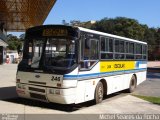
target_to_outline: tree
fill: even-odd
[[[114,19],[112,18],[105,18],[95,23],[91,28],[96,30],[108,33],[122,36],[134,39],[143,40],[145,31],[145,28],[141,25],[139,24],[137,20],[132,19],[123,17],[118,17]]]
[[[18,38],[16,37],[18,36],[12,36],[14,35],[11,34],[7,35],[7,41],[6,41],[9,46],[8,45],[8,49],[13,50],[17,50],[17,47],[21,47],[22,46],[21,42],[22,43],[20,39]]]

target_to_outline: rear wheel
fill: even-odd
[[[137,83],[135,75],[133,75],[130,81],[130,83],[129,87],[128,92],[131,93],[135,90]]]
[[[98,82],[97,87],[96,85],[95,96],[95,102],[96,104],[101,103],[103,99],[104,91],[102,82]]]

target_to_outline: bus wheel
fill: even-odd
[[[130,83],[129,87],[128,92],[131,93],[135,90],[137,84],[135,75],[133,75],[130,81]]]
[[[98,82],[97,87],[96,85],[95,96],[95,102],[96,104],[101,103],[103,99],[104,91],[102,82]]]

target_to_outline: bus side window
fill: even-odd
[[[113,59],[113,38],[106,37],[105,39],[105,37],[101,37],[101,49],[100,53],[101,57],[102,60]]]
[[[99,54],[98,55],[99,49],[98,45],[99,47],[98,42],[98,40],[91,40],[91,46],[90,53],[91,57],[90,55],[91,58],[89,59],[94,60],[98,60]]]
[[[140,44],[136,44],[136,59],[141,60],[142,58],[142,45]]]
[[[96,62],[99,58],[99,53],[98,55],[99,49],[99,45],[97,44],[99,44],[97,39],[93,39],[85,38],[83,35],[81,42],[81,61],[80,68],[81,70],[90,69]]]

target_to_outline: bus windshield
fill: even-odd
[[[58,38],[45,38],[43,39],[34,39],[30,40],[29,45],[29,56],[28,65],[30,65],[32,69],[33,68],[38,68],[42,65],[48,66],[49,67],[53,67],[53,69],[60,68],[69,68],[75,64],[76,63],[75,52],[75,40],[71,40]]]

